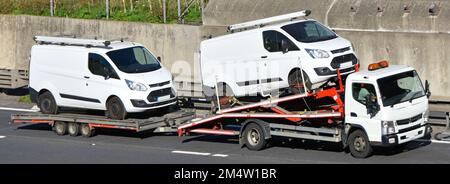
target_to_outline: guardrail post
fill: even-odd
[[[445,114],[446,118],[446,129],[449,130],[450,128],[450,117],[449,119],[450,112],[446,112],[446,116]]]
[[[106,19],[109,19],[110,13],[110,1],[108,0],[106,0]]]

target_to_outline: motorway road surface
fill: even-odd
[[[190,164],[248,164],[252,163],[257,164],[269,163],[274,164],[327,163],[325,164],[346,163],[356,164],[361,163],[404,163],[408,164],[425,163],[450,163],[450,144],[433,142],[421,140],[410,143],[405,149],[380,149],[376,151],[374,156],[366,159],[355,159],[348,153],[340,149],[338,145],[311,141],[303,142],[299,140],[279,139],[270,147],[261,151],[249,151],[245,147],[241,148],[235,137],[195,136],[179,137],[174,134],[152,134],[140,136],[130,132],[105,130],[99,132],[97,136],[91,138],[63,136],[59,136],[52,132],[48,125],[9,125],[10,114],[21,112],[7,111],[0,111],[0,164],[9,163],[129,163]]]

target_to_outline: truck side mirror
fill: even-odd
[[[427,98],[430,98],[431,94],[430,89],[429,90],[430,85],[427,79],[425,82],[425,91]]]
[[[375,95],[371,94],[368,94],[365,99],[365,103],[367,111],[367,114],[371,115],[370,116],[370,118],[374,117],[378,112],[380,109],[380,107],[378,103],[377,104],[377,99]]]
[[[283,53],[287,53],[289,50],[289,44],[286,40],[282,39],[281,42],[281,49]]]

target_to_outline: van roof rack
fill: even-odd
[[[124,38],[117,39],[111,40],[107,40],[89,39],[73,38],[65,37],[61,37],[41,36],[34,36],[33,38],[36,43],[41,44],[61,45],[76,46],[81,46],[89,48],[91,47],[108,48],[112,42],[118,42],[116,41],[124,42]]]
[[[276,22],[291,21],[296,19],[300,17],[305,17],[310,15],[311,14],[311,10],[305,10],[297,12],[276,16],[262,19],[241,23],[228,26],[228,31],[232,33],[245,30],[262,27],[266,25],[276,23]]]

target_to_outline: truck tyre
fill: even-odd
[[[265,138],[264,132],[262,128],[257,124],[253,123],[251,123],[247,125],[244,131],[244,135],[242,138],[244,139],[244,143],[249,150],[257,151],[262,149],[266,147],[267,141]]]
[[[365,158],[371,155],[373,150],[368,139],[366,134],[361,130],[354,130],[349,136],[348,145],[352,156],[354,156],[356,158]]]
[[[38,96],[38,102],[37,104],[43,114],[57,114],[58,112],[58,107],[54,98],[52,94],[48,91],[46,91]]]
[[[121,120],[125,119],[125,118],[127,114],[126,110],[123,104],[119,98],[117,97],[112,97],[107,101],[106,108],[107,109],[106,114],[107,117],[113,119]]]
[[[80,125],[77,123],[69,123],[68,126],[68,133],[70,136],[74,136],[74,137],[79,135],[80,133]]]
[[[94,128],[90,128],[88,124],[82,124],[80,127],[80,132],[83,137],[93,137],[91,136],[95,135],[95,130]]]
[[[219,101],[221,109],[231,108],[230,100],[234,95],[231,88],[226,84],[218,84]],[[219,107],[217,100],[217,95],[214,90],[214,95],[212,96],[211,105],[211,112],[214,114],[218,111]]]
[[[299,70],[295,70],[295,71],[291,73],[288,77],[288,79],[289,87],[292,93],[296,94],[300,94],[305,92],[305,86],[308,91],[310,91],[312,87],[312,83],[311,83],[309,78],[305,72],[303,72],[304,79],[305,85],[303,85],[303,78],[301,74],[302,72]]]
[[[66,135],[67,133],[67,128],[68,130],[67,123],[63,122],[55,122],[54,126],[54,130],[56,134],[62,136],[62,135]]]

